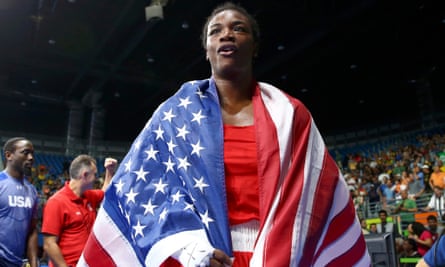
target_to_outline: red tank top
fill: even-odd
[[[257,153],[254,126],[238,126],[224,125],[224,154],[225,176],[230,226],[247,222],[251,220],[259,220],[259,189],[257,169]],[[252,253],[246,252],[234,251],[234,260],[232,267],[241,267],[248,266]],[[183,266],[174,259],[170,257],[160,266],[165,267],[176,267]]]
[[[246,222],[253,219],[259,220],[259,194],[257,152],[254,126],[238,126],[224,125],[224,154],[225,176],[230,225],[234,225]]]

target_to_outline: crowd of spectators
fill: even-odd
[[[404,190],[408,194],[407,199],[414,200],[418,208],[425,208],[433,192],[433,188],[436,187],[442,191],[445,187],[445,167],[443,163],[445,160],[445,135],[440,134],[431,135],[418,135],[416,144],[394,144],[386,149],[375,153],[362,153],[358,152],[353,154],[349,153],[342,158],[337,157],[337,162],[343,171],[344,177],[349,186],[357,211],[360,217],[376,217],[379,210],[382,209],[387,210],[390,214],[396,212]]]
[[[363,152],[349,153],[342,157],[337,152],[337,162],[343,171],[344,177],[349,187],[353,201],[362,226],[363,234],[375,234],[387,232],[394,232],[398,257],[410,257],[419,258],[423,256],[437,239],[442,232],[445,215],[444,211],[445,167],[445,134],[425,135],[416,136],[416,141],[411,143],[396,143],[378,152],[370,153]],[[417,221],[415,215],[432,211],[437,213],[428,216],[427,223]],[[400,266],[416,266],[413,263]],[[391,222],[387,222],[387,217],[391,217]],[[367,221],[373,221],[368,226]]]

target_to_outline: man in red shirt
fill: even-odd
[[[70,181],[66,182],[65,186],[53,195],[48,201],[45,207],[43,216],[42,231],[44,235],[44,249],[50,258],[49,267],[59,266],[60,267],[75,267],[90,233],[100,204],[104,197],[104,193],[110,182],[117,165],[117,160],[111,158],[107,158],[104,165],[106,170],[104,182],[102,188],[94,190],[93,187],[97,174],[97,169],[96,160],[92,157],[88,155],[78,155],[72,162],[69,169]]]

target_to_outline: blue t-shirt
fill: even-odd
[[[424,256],[424,260],[430,267],[434,267],[445,266],[445,239],[442,235],[428,251]]]
[[[0,173],[0,257],[7,260],[12,263],[21,264],[23,259],[26,255],[25,251],[27,242],[27,237],[29,233],[32,219],[37,217],[37,192],[34,186],[24,179],[22,183],[18,180],[8,175],[5,170]]]

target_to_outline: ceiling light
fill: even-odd
[[[277,48],[277,50],[281,51],[285,49],[285,46],[283,45],[278,45]]]
[[[181,26],[183,29],[188,29],[189,27],[189,26],[188,22],[184,21]]]
[[[50,45],[55,45],[56,43],[57,42],[53,39],[49,39],[48,42]]]
[[[165,6],[168,2],[168,0],[153,0],[150,5],[145,7],[145,15],[146,21],[148,21],[154,18],[157,19],[163,19],[163,6]]]
[[[163,19],[163,11],[162,6],[158,5],[151,5],[146,7],[145,8],[145,13],[146,21],[148,21],[154,18],[157,19]]]

